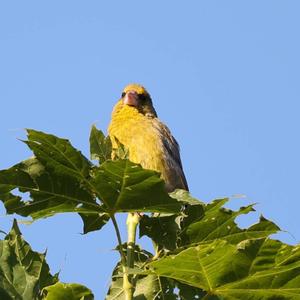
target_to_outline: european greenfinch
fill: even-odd
[[[131,84],[126,86],[122,93],[121,98],[114,107],[108,131],[112,142],[113,148],[117,148],[119,142],[125,146],[129,152],[129,158],[132,162],[140,164],[144,169],[151,169],[159,172],[166,183],[166,189],[169,193],[177,188],[188,190],[188,185],[183,170],[180,155],[179,146],[177,142],[166,125],[159,120],[156,112],[153,106],[151,96],[144,87],[138,84]]]

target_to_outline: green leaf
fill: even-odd
[[[134,293],[134,300],[170,300],[174,300],[178,299],[176,294],[174,282],[166,278],[155,276],[157,275],[149,275],[138,278],[136,286],[136,289]]]
[[[139,233],[140,237],[145,236],[145,235],[151,238],[155,243],[158,247],[158,251],[163,249],[168,250],[175,250],[177,246],[177,235],[180,229],[178,222],[175,221],[178,219],[178,215],[162,216],[151,216],[143,215],[140,220],[139,227]]]
[[[141,276],[135,279],[136,283],[136,287],[134,293],[134,300],[143,300],[164,299],[160,296],[167,291],[167,288],[158,281],[161,280],[158,276],[154,275],[149,275],[147,276]],[[106,300],[126,300],[123,288],[123,281],[121,269],[122,269],[120,264],[118,264],[113,273],[113,277],[111,285],[107,295]],[[167,280],[163,279],[164,283]]]
[[[224,204],[228,202],[228,197],[223,199],[215,200],[213,202],[203,206],[204,212],[195,213],[195,206],[188,206],[185,212],[187,217],[182,220],[182,231],[180,237],[182,246],[184,245],[206,241],[209,241],[221,238],[233,243],[237,243],[243,240],[251,238],[259,238],[266,237],[280,230],[280,229],[277,225],[261,216],[259,222],[246,229],[240,229],[235,222],[236,217],[243,214],[246,214],[254,210],[252,205],[241,207],[237,212],[223,207]]]
[[[191,196],[191,195],[188,191],[181,189],[177,189],[170,193],[170,195],[171,197],[176,199],[182,202],[183,204],[191,206],[201,206],[205,205],[205,203]]]
[[[160,179],[158,172],[142,169],[142,167],[127,160],[118,160],[116,161],[106,161],[97,169],[95,169],[94,178],[91,182],[101,199],[112,213],[119,212],[178,212],[181,207],[180,203],[175,199],[171,198],[165,190],[164,180]]]
[[[108,300],[125,300],[125,296],[123,290],[123,270],[121,262],[118,262],[112,273],[112,280],[107,295],[105,299]],[[142,250],[137,246],[135,246],[134,253],[134,263],[135,261],[134,267],[137,269],[141,269],[141,268],[145,263],[148,260],[152,257],[152,254],[144,250]],[[127,245],[125,244],[124,243],[122,250],[123,251],[125,255],[127,250]],[[137,277],[133,279],[137,280]],[[135,275],[132,276],[135,277]]]
[[[91,164],[88,159],[83,156],[80,151],[74,148],[69,141],[65,139],[59,138],[53,135],[30,129],[27,129],[28,137],[28,141],[24,141],[30,148],[33,152],[39,161],[44,165],[47,170],[52,169],[58,174],[62,175],[62,174],[76,178],[76,179],[85,181],[89,175]]]
[[[119,159],[123,160],[124,159],[129,159],[129,152],[128,148],[121,143],[115,136],[114,139],[114,140],[117,146],[117,147],[112,149],[112,156],[114,160]]]
[[[133,280],[135,284],[134,300],[177,300],[174,290],[175,285],[170,280],[165,278],[161,278],[156,275],[151,274],[149,275],[133,275]],[[125,296],[123,290],[123,273],[120,261],[114,269],[112,276],[112,281],[109,290],[105,299],[108,300],[125,300]],[[144,250],[142,250],[136,245],[134,255],[135,253],[135,271],[139,270],[141,271],[146,262],[152,258],[152,254]],[[126,245],[122,245],[125,247],[123,249],[126,253]]]
[[[93,124],[91,131],[90,136],[89,142],[90,140],[90,151],[91,159],[93,160],[97,160],[101,163],[109,159],[111,159],[112,146],[111,141],[109,136],[105,137],[105,136],[102,131],[98,130]]]
[[[159,250],[163,249],[168,250],[174,250],[178,247],[221,238],[233,243],[237,243],[248,238],[257,238],[266,237],[280,230],[277,225],[261,216],[259,222],[246,229],[240,229],[235,222],[236,217],[242,214],[246,214],[253,211],[253,205],[240,208],[237,212],[223,207],[229,199],[227,198],[216,200],[209,204],[205,204],[195,199],[187,192],[183,190],[177,190],[169,195],[180,201],[184,208],[181,214],[164,216],[163,215],[143,216],[140,222],[140,236],[146,235],[152,239],[158,246]]]
[[[179,212],[181,205],[177,200],[172,198],[166,193],[164,183],[157,172],[143,169],[138,165],[134,164],[127,160],[107,161],[99,167],[93,166],[79,151],[72,147],[69,141],[49,134],[33,130],[28,130],[28,139],[27,143],[34,153],[35,157],[20,163],[7,170],[0,171],[0,198],[4,203],[8,213],[17,213],[23,216],[30,216],[34,219],[51,216],[57,213],[68,212],[75,212],[80,213],[85,224],[84,232],[100,229],[106,222],[108,218],[103,213],[111,214],[116,212],[133,211],[166,212]],[[23,199],[18,195],[12,194],[15,188],[24,193],[29,192],[31,200]],[[92,136],[93,144],[100,134],[94,127]],[[103,202],[104,206],[98,205],[96,197]]]
[[[197,220],[204,216],[204,203],[203,203],[192,197],[190,195],[187,191],[179,189],[169,194],[171,197],[179,200],[184,208],[180,214],[155,214],[152,216],[143,215],[140,221],[139,227],[140,237],[145,235],[151,238],[155,242],[158,251],[165,250],[169,251],[171,250],[175,250],[178,245],[180,241],[180,232],[191,223],[196,219]]]
[[[123,276],[121,263],[119,262],[114,269],[112,275],[112,280],[109,289],[107,293],[106,300],[123,300],[125,299],[125,295],[123,291],[123,281],[122,276]]]
[[[181,219],[180,226],[181,230],[182,230],[192,223],[201,219],[204,215],[205,204],[202,202],[191,196],[191,194],[184,190],[178,189],[176,190],[170,194],[171,197],[176,199],[181,202],[184,207],[183,214],[181,214]]]
[[[85,234],[92,231],[100,230],[108,221],[110,217],[105,213],[101,213],[97,214],[80,214],[84,224],[83,233]]]
[[[210,295],[218,296],[222,299],[283,299],[300,299],[300,246],[290,246],[274,240],[264,239],[254,239],[243,241],[236,245],[231,244],[223,240],[217,240],[212,242],[202,243],[194,247],[190,247],[176,255],[171,255],[165,258],[149,263],[148,266],[156,275],[168,277],[175,279],[184,283],[204,290]]]
[[[46,170],[44,166],[35,158],[31,158],[16,165],[9,169],[0,171],[0,199],[3,201],[8,213],[17,213],[23,216],[30,216],[35,219],[51,216],[57,213],[67,212],[90,213],[96,214],[103,212],[101,206],[97,204],[95,198],[90,192],[83,188],[75,178],[53,173]],[[24,200],[19,196],[14,195],[10,192],[17,188],[24,193],[28,191],[32,200]]]
[[[43,299],[48,300],[93,300],[94,296],[90,290],[86,287],[82,285],[73,283],[69,284],[59,282],[54,285],[44,288],[43,292],[46,294],[45,298]]]
[[[22,237],[16,221],[14,221],[13,226],[10,232],[6,237],[5,240],[0,241],[0,291],[1,299],[15,299],[19,300],[24,299],[40,299],[40,293],[43,288],[57,282],[57,276],[52,276],[49,272],[49,268],[45,260],[45,254],[32,251],[30,246]]]
[[[202,299],[202,297],[207,296],[207,293],[200,289],[177,281],[176,284],[179,291],[180,300],[195,300]]]

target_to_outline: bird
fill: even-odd
[[[150,169],[159,172],[161,177],[165,182],[165,188],[167,192],[171,192],[177,189],[183,189],[188,191],[188,186],[181,162],[179,145],[167,126],[159,119],[156,112],[150,95],[144,86],[134,83],[126,86],[122,92],[121,97],[116,104],[113,109],[110,123],[108,127],[108,131],[112,144],[113,149],[118,147],[120,142],[129,152],[129,160],[140,165],[145,169]]]

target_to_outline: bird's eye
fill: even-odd
[[[146,96],[143,94],[139,94],[139,99],[141,102],[145,102],[146,100]]]
[[[124,98],[126,94],[124,91],[121,95],[122,98]]]

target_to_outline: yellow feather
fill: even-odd
[[[118,147],[115,138],[129,150],[129,159],[133,162],[141,164],[144,168],[158,171],[165,180],[167,190],[170,191],[176,188],[181,188],[188,189],[181,165],[178,146],[175,140],[172,136],[169,130],[157,117],[149,116],[142,113],[135,107],[123,104],[122,98],[114,107],[112,114],[111,122],[109,126],[108,131],[112,141],[113,148]],[[145,89],[141,85],[131,84],[124,89],[124,92],[131,91],[135,91],[139,94],[145,94],[149,95]],[[178,160],[174,159],[170,153],[169,149],[174,150],[175,159],[178,155]]]

